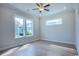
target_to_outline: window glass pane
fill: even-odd
[[[23,19],[19,17],[15,17],[15,29],[16,33],[15,31],[15,37],[18,38],[24,36],[24,20]]]
[[[33,35],[33,30],[32,27],[33,29],[33,24],[32,20],[26,20],[26,35]]]
[[[28,36],[29,34],[29,36],[33,35],[33,21],[31,20],[26,20],[23,18],[19,17],[15,17],[15,38],[20,38],[21,37]]]
[[[47,20],[46,23],[46,25],[57,25],[62,24],[62,19],[61,18],[59,19],[51,20]]]

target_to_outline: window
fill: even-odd
[[[24,20],[21,18],[16,17],[15,20],[15,32],[16,38],[24,36]]]
[[[15,38],[20,38],[21,37],[28,36],[29,34],[29,36],[33,35],[33,31],[32,27],[33,29],[33,24],[32,20],[26,20],[20,17],[15,17]]]
[[[46,21],[46,25],[57,25],[62,24],[62,19],[60,18],[58,19],[52,20],[48,20]]]
[[[31,20],[26,20],[26,30],[25,34],[28,35],[32,35],[33,33],[33,27],[32,29],[33,25]]]

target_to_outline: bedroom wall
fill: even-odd
[[[76,19],[75,24],[76,33],[75,31],[76,36],[75,34],[76,38],[76,44],[75,42],[77,50],[79,56],[79,4],[75,4],[75,16],[76,14],[75,21]]]
[[[34,41],[39,39],[39,27],[38,29],[39,22],[36,17],[33,16],[23,12],[19,10],[10,8],[3,6],[0,5],[0,51],[3,50],[7,49],[8,48],[17,46],[23,44]],[[14,16],[15,14],[24,16],[28,19],[32,19],[34,23],[33,22],[34,30],[33,28],[34,32],[34,35],[30,37],[25,37],[17,39],[15,39],[15,27]]]
[[[42,17],[41,21],[40,19],[41,23],[40,21],[41,25],[40,23],[41,29],[41,40],[46,40],[50,41],[59,42],[71,44],[75,44],[75,14],[74,10],[68,10],[66,11],[65,11],[58,13],[50,15],[51,16]],[[56,25],[47,26],[46,23],[47,20],[51,20],[60,19],[61,17],[62,21],[62,24]]]

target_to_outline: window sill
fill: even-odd
[[[16,39],[20,39],[30,37],[34,36],[32,35],[26,35],[28,36],[16,37],[14,38]]]

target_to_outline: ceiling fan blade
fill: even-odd
[[[40,3],[41,7],[43,6],[43,3]]]
[[[51,5],[49,4],[48,4],[43,7],[47,7]]]
[[[43,10],[49,11],[49,9],[45,9]]]
[[[35,9],[31,9],[34,10],[38,10],[38,8],[33,8]]]
[[[37,6],[40,7],[40,4],[36,3]]]

